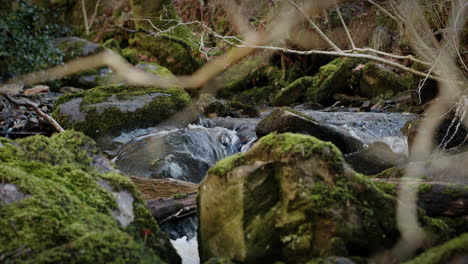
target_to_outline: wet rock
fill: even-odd
[[[356,264],[356,262],[344,257],[329,257],[327,258],[316,258],[305,263],[307,264]]]
[[[117,173],[98,173],[91,157],[99,152],[91,139],[78,132],[66,131],[48,138],[41,136],[30,137],[13,141],[4,139],[0,139],[4,146],[0,149],[0,173],[4,181],[11,185],[18,186],[20,191],[29,196],[8,204],[0,203],[0,262],[12,263],[21,262],[38,263],[52,261],[63,263],[93,263],[97,260],[105,262],[123,261],[130,263],[144,263],[148,261],[155,263],[180,263],[180,259],[164,233],[158,228],[157,224],[148,211],[135,186],[129,179]],[[106,183],[104,188],[98,183]],[[28,254],[16,254],[21,251]]]
[[[242,103],[235,101],[232,102],[228,104],[231,110],[231,116],[238,118],[247,118],[258,117],[260,116],[260,112],[254,106]]]
[[[362,142],[349,134],[334,127],[326,125],[306,115],[288,108],[280,108],[275,110],[258,124],[256,128],[256,133],[259,138],[273,132],[281,133],[290,132],[306,134],[311,135],[325,141],[330,141],[336,145],[344,153],[350,153],[355,152],[362,148]]]
[[[171,89],[163,89],[151,87],[130,87],[122,85],[97,87],[93,89],[60,97],[56,103],[53,115],[56,120],[65,128],[73,128],[95,138],[110,135],[118,135],[123,131],[138,128],[153,126],[169,117],[189,104],[191,98],[184,90],[175,88]]]
[[[238,154],[221,161],[209,170],[208,174],[200,186],[198,202],[200,224],[198,232],[199,248],[202,262],[215,256],[228,258],[236,262],[249,263],[273,263],[274,261],[287,259],[289,263],[304,263],[312,258],[349,255],[366,257],[379,248],[387,248],[392,246],[398,236],[395,224],[395,200],[385,195],[370,182],[363,177],[345,168],[339,150],[333,145],[305,135],[285,133],[277,135],[274,134],[264,137],[245,154]]]
[[[407,158],[405,154],[397,153],[393,152],[391,148],[386,144],[382,142],[375,142],[368,145],[365,145],[363,149],[362,149],[357,152],[344,155],[345,161],[357,172],[362,173],[368,175],[373,175],[381,172],[387,169],[401,165],[405,164],[407,162]]]
[[[304,101],[306,92],[309,87],[313,86],[315,78],[309,76],[305,76],[298,79],[293,82],[287,86],[281,89],[273,102],[273,105],[278,106],[288,106],[295,103],[299,103]]]
[[[222,128],[214,128],[210,129],[199,127],[198,127],[160,133],[141,137],[125,145],[117,155],[115,159],[115,162],[119,169],[129,174],[142,177],[166,178],[170,178],[198,183],[203,179],[207,170],[219,160],[240,151],[241,144],[235,132]]]

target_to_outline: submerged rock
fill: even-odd
[[[287,133],[278,135],[272,134],[264,137],[245,154],[238,154],[221,161],[211,169],[199,188],[198,206],[200,223],[198,232],[199,246],[202,261],[215,257],[225,257],[237,262],[248,263],[272,263],[278,260],[286,260],[290,263],[302,263],[316,257],[341,256],[360,256],[367,257],[378,249],[390,247],[398,236],[395,224],[395,200],[382,192],[366,179],[344,167],[340,151],[333,144],[323,142],[311,136]]]
[[[117,155],[115,159],[116,164],[120,170],[133,175],[142,177],[165,178],[171,178],[198,183],[203,179],[207,170],[219,160],[239,152],[241,147],[241,143],[235,132],[222,128],[207,128],[195,126],[187,129],[163,132],[156,134],[141,137],[125,145]]]
[[[355,152],[362,148],[362,142],[355,138],[345,131],[340,130],[334,127],[326,125],[306,115],[288,108],[280,108],[275,110],[258,124],[256,128],[256,133],[259,138],[273,132],[281,133],[288,132],[299,133],[311,135],[325,141],[330,141],[336,145],[343,153],[350,153]]]
[[[95,263],[99,262],[152,263],[180,263],[180,259],[164,233],[159,230],[156,222],[148,211],[134,184],[127,178],[115,172],[100,173],[96,170],[93,157],[98,151],[91,139],[78,132],[65,131],[50,138],[36,136],[14,141],[0,139],[3,145],[0,149],[0,172],[3,182],[0,193],[4,194],[5,186],[17,194],[6,203],[0,203],[0,262],[10,263]]]
[[[135,128],[142,128],[152,126],[166,119],[189,104],[191,98],[184,90],[175,88],[170,89],[166,89],[142,87],[130,87],[122,85],[113,85],[109,86],[97,87],[93,89],[63,96],[58,99],[56,103],[53,115],[62,126],[66,128],[72,128],[76,130],[81,131],[90,136],[96,138],[107,135],[118,135],[123,131]]]

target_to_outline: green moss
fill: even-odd
[[[388,69],[383,68],[374,63],[367,63],[363,69],[362,78],[360,86],[360,95],[369,98],[373,98],[377,96],[381,96],[382,98],[387,99],[391,97],[395,94],[402,91],[409,90],[413,82],[412,79],[407,77],[409,75],[401,76],[395,73]]]
[[[250,117],[259,117],[260,115],[260,114],[259,110],[254,107],[250,105],[246,104],[236,101],[232,101],[229,105],[229,106],[232,110],[241,112],[244,115],[246,115]]]
[[[83,132],[89,136],[95,137],[109,133],[117,134],[124,130],[153,125],[167,118],[179,110],[188,105],[190,101],[190,97],[184,90],[175,88],[169,89],[165,89],[146,87],[131,87],[119,85],[112,85],[110,86],[96,87],[96,88],[77,93],[62,96],[57,99],[53,115],[59,123],[66,128],[71,128]],[[171,96],[159,96],[132,112],[124,112],[114,106],[99,111],[91,104],[97,104],[106,101],[110,96],[115,95],[117,99],[124,100],[133,96],[149,94],[150,93],[163,93]],[[67,116],[61,114],[58,106],[75,98],[83,98],[80,107],[85,114],[85,121],[79,122],[71,122]]]
[[[0,203],[0,253],[7,263],[99,263],[106,262],[139,263],[158,263],[178,261],[178,257],[166,237],[159,229],[154,219],[148,211],[136,188],[128,178],[116,173],[101,174],[96,171],[92,161],[97,150],[92,140],[77,132],[66,131],[49,138],[36,136],[14,141],[2,140],[3,147],[0,148],[0,166],[1,182],[16,185],[20,191],[26,195],[24,199],[8,204]],[[128,191],[134,198],[133,206],[134,221],[126,227],[122,227],[112,216],[111,212],[117,209],[117,204],[113,195],[97,184],[104,179],[117,191]],[[145,238],[142,234],[143,230],[151,230]]]
[[[122,55],[128,62],[132,64],[136,64],[138,61],[138,56],[139,52],[137,49],[131,48],[126,48],[122,50]]]
[[[312,86],[316,80],[316,77],[305,76],[298,79],[293,82],[287,86],[280,90],[273,103],[275,106],[279,106],[290,105],[290,104],[302,102],[306,95],[305,95],[308,88]]]
[[[334,93],[348,93],[353,84],[350,82],[352,74],[352,69],[360,63],[360,60],[343,58],[338,58],[320,68],[318,74],[314,76],[313,85],[307,89],[307,97],[310,102],[318,103],[326,105],[334,101],[332,97]]]
[[[241,102],[245,104],[256,105],[266,104],[270,104],[273,100],[278,90],[275,86],[271,85],[260,87],[255,87],[241,92],[238,94],[233,96],[233,100]]]
[[[234,168],[234,167],[239,166],[243,164],[244,160],[241,153],[240,153],[233,155],[220,161],[214,166],[209,169],[208,173],[220,176],[224,176]]]
[[[110,38],[104,42],[103,47],[110,49],[120,54],[122,54],[122,48],[121,50],[120,44],[118,40],[114,38]]]
[[[461,255],[466,254],[468,250],[468,232],[456,238],[451,240],[440,246],[432,248],[423,253],[419,256],[411,261],[405,262],[407,264],[437,264],[450,263],[457,254]]]

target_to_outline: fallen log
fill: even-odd
[[[198,185],[194,183],[178,180],[168,178],[160,179],[133,177],[129,177],[137,186],[147,204],[147,206],[151,213],[159,222],[159,224],[169,221],[180,219],[192,215],[196,212],[196,198]]]
[[[468,185],[430,181],[420,181],[418,191],[418,202],[417,200],[418,207],[425,210],[427,215],[431,217],[444,216],[452,217],[463,216],[468,216]],[[398,187],[403,181],[399,179],[372,179],[381,189],[390,194],[395,195]],[[405,180],[405,184],[412,184],[416,183],[415,181]]]
[[[192,193],[187,195],[184,197],[180,197],[162,198],[150,200],[147,200],[147,206],[150,211],[154,217],[158,220],[163,220],[159,222],[161,224],[168,221],[179,219],[194,214],[196,211],[197,204],[196,203],[196,199],[197,193]]]

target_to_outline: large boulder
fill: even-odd
[[[135,128],[140,128],[152,126],[164,120],[174,114],[188,105],[190,101],[190,97],[184,90],[176,88],[168,89],[163,89],[155,87],[131,87],[123,85],[110,85],[95,88],[81,92],[62,96],[57,100],[53,115],[57,120],[61,124],[66,128],[72,128],[76,130],[81,131],[90,136],[96,138],[107,135],[117,135],[123,131]]]
[[[302,263],[317,257],[340,256],[360,256],[367,257],[378,249],[391,247],[398,235],[395,223],[395,200],[378,189],[364,177],[344,167],[340,151],[333,145],[305,135],[286,133],[284,134],[272,134],[262,138],[246,153],[236,155],[221,161],[209,170],[208,174],[199,187],[198,209],[200,222],[198,231],[199,249],[202,262],[215,256],[229,258],[236,262],[249,263],[272,263],[277,260],[293,263]]]
[[[160,133],[141,137],[124,145],[115,158],[115,162],[119,169],[125,172],[136,176],[154,178],[170,178],[198,183],[204,178],[206,171],[219,160],[239,152],[241,147],[241,143],[235,132],[224,128],[217,127],[213,128],[195,127],[179,130]]]
[[[355,138],[345,131],[344,131],[332,126],[326,125],[306,115],[288,108],[280,108],[276,109],[261,121],[256,128],[256,133],[259,138],[273,132],[281,133],[288,132],[299,133],[311,135],[325,141],[330,141],[334,144],[344,153],[350,153],[355,152],[361,149],[363,145],[361,141]]]
[[[98,151],[91,139],[78,132],[66,131],[50,138],[36,136],[14,141],[4,139],[0,139],[0,173],[2,177],[0,189],[0,263],[109,263],[114,262],[137,263],[180,263],[180,258],[166,236],[158,227],[157,223],[148,211],[145,204],[135,186],[129,179],[116,172],[100,172],[96,165],[103,162],[99,158]]]

